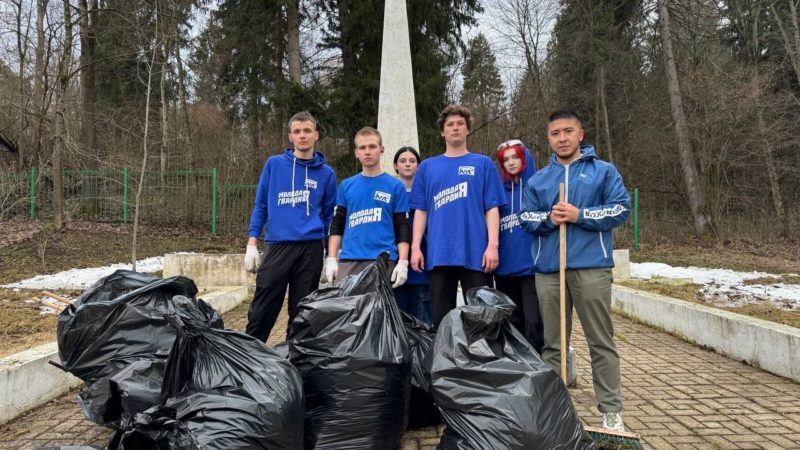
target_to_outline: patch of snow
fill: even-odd
[[[4,288],[21,289],[47,289],[51,290],[66,289],[72,289],[79,290],[86,289],[100,279],[109,275],[115,271],[121,269],[131,269],[130,263],[119,263],[103,267],[80,269],[72,269],[54,274],[48,275],[40,275],[21,281],[0,286]],[[136,262],[136,268],[138,272],[151,273],[163,270],[163,257],[153,257],[142,260]]]
[[[706,300],[712,303],[724,306],[740,306],[746,304],[767,301],[774,302],[775,306],[784,309],[795,309],[800,307],[800,285],[781,283],[781,276],[762,272],[741,272],[725,269],[713,269],[694,267],[675,267],[661,263],[645,262],[647,263],[630,263],[632,278],[649,279],[655,277],[690,280],[694,283],[703,285],[700,290]],[[748,285],[743,282],[747,280],[772,277],[776,280],[776,284],[758,284]]]

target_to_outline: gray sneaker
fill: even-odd
[[[607,412],[603,414],[603,419],[602,428],[613,431],[625,431],[623,420],[621,412]]]

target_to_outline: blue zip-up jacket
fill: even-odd
[[[522,228],[535,236],[532,251],[535,273],[551,273],[559,271],[559,229],[549,219],[550,210],[559,200],[559,183],[565,183],[565,201],[579,208],[579,216],[576,224],[567,223],[567,269],[604,268],[613,267],[612,229],[623,224],[630,213],[630,198],[619,173],[613,164],[600,160],[595,153],[593,146],[584,145],[580,147],[581,157],[565,166],[557,162],[556,155],[552,154],[548,164],[528,180],[523,196],[523,213],[521,217]]]
[[[524,231],[520,226],[519,215],[522,210],[522,202],[523,192],[527,182],[536,172],[535,163],[528,149],[524,147],[526,162],[526,166],[517,183],[509,182],[504,184],[507,204],[500,207],[499,264],[495,271],[495,275],[506,276],[529,276],[534,274],[533,261],[530,250],[534,239],[532,235]]]
[[[259,237],[265,224],[266,228],[264,239],[267,243],[278,242],[292,242],[324,239],[330,226],[336,201],[337,183],[334,171],[326,162],[324,155],[316,150],[311,160],[298,159],[294,156],[293,149],[286,149],[284,154],[270,157],[265,164],[258,183],[254,205],[250,220],[249,237]]]

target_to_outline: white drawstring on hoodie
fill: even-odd
[[[304,186],[306,209],[306,213],[308,217],[310,214],[310,210],[309,203],[310,193],[308,189],[308,167],[306,164],[305,169],[305,177]],[[292,206],[294,207],[296,203],[295,188],[295,172],[297,157],[293,155],[292,178]]]
[[[511,213],[513,216],[515,212],[514,209],[514,183],[512,178],[511,185]],[[519,198],[520,206],[521,208],[522,198],[522,192],[523,190],[521,185],[522,181],[522,177],[520,175],[519,180],[520,187],[519,192]],[[509,233],[513,233],[513,227],[510,227],[510,229]]]

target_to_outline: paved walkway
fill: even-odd
[[[617,316],[616,321],[618,343],[622,361],[623,384],[625,395],[625,423],[630,430],[641,434],[646,447],[657,449],[762,449],[800,449],[800,385],[689,344],[667,334]],[[75,444],[92,444],[102,447],[107,443],[111,431],[84,421],[73,392],[0,427],[0,449],[36,449],[43,446]],[[590,425],[600,425],[592,389],[587,349],[578,328],[574,343],[579,353],[579,387],[571,390],[578,414]],[[406,432],[403,450],[433,450],[443,427]],[[246,305],[225,315],[227,328],[243,329],[246,321]],[[270,343],[280,342],[285,335],[285,317],[270,338]]]

